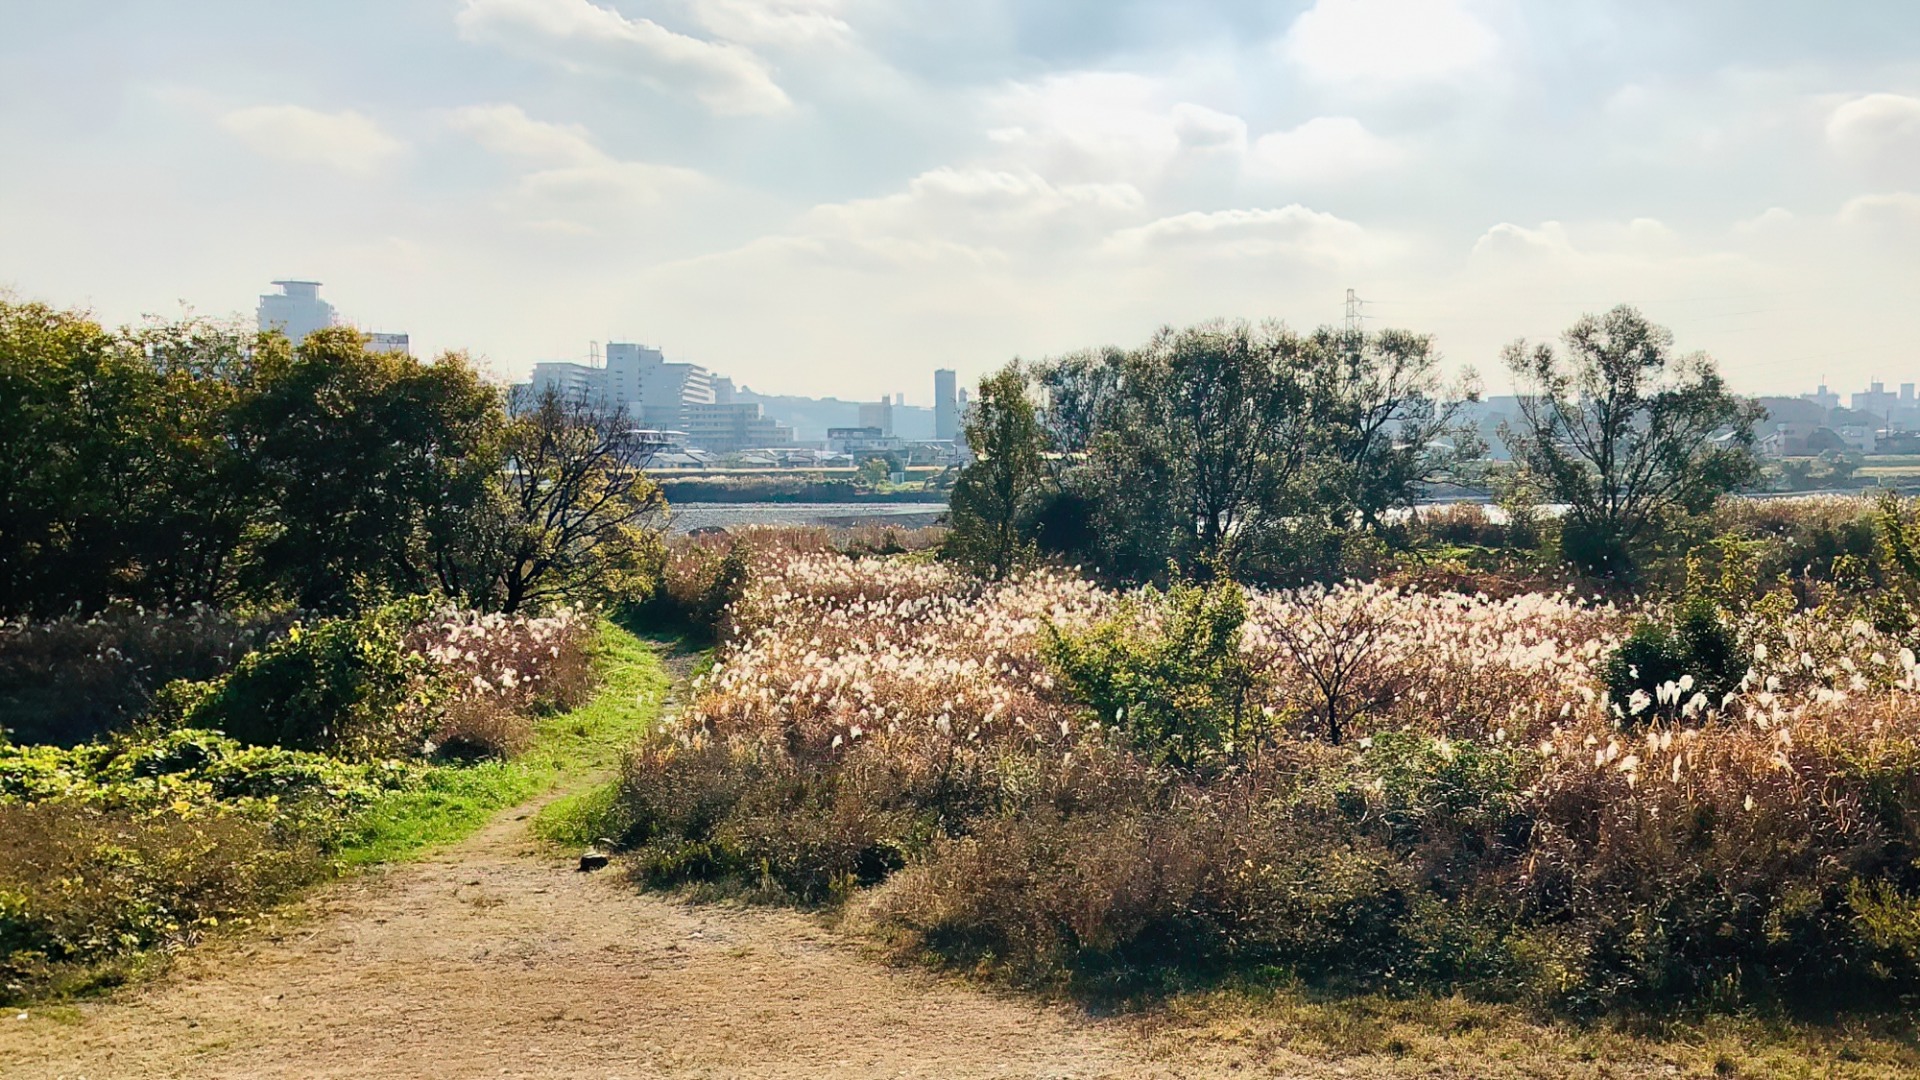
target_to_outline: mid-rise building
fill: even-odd
[[[1850,403],[1851,410],[1868,413],[1884,422],[1894,408],[1900,404],[1896,394],[1886,391],[1884,384],[1878,380],[1871,382],[1868,391],[1852,393]]]
[[[716,453],[732,453],[752,449],[771,449],[791,446],[794,442],[792,429],[763,415],[761,406],[756,403],[693,403],[685,406],[687,440],[691,445]]]
[[[596,401],[609,398],[606,369],[571,361],[545,361],[536,363],[528,386],[534,396],[540,396],[551,390],[562,398]]]
[[[372,332],[368,335],[368,350],[373,352],[390,353],[405,355],[411,355],[410,336],[406,333]]]
[[[874,426],[864,425],[853,428],[832,428],[828,430],[827,447],[830,452],[851,455],[856,462],[867,456],[901,451],[905,446],[904,441]]]
[[[890,436],[894,433],[893,414],[893,405],[889,399],[883,398],[879,403],[860,403],[858,417],[859,427],[876,429],[883,435]]]
[[[331,304],[317,296],[320,282],[299,280],[281,280],[270,283],[282,289],[280,293],[260,295],[257,308],[258,328],[263,332],[279,330],[297,347],[312,332],[339,324],[337,314]]]
[[[698,364],[667,362],[661,350],[633,343],[610,342],[606,347],[606,393],[644,425],[651,428],[687,428],[689,406],[714,403],[711,373]]]
[[[1840,407],[1840,397],[1838,393],[1830,391],[1826,384],[1820,383],[1816,392],[1803,395],[1804,399],[1812,402],[1824,409],[1831,410]]]
[[[934,372],[935,390],[935,439],[940,440],[953,440],[959,436],[959,406],[956,372],[950,369],[939,369]]]

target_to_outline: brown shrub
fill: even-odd
[[[0,724],[16,741],[73,745],[126,726],[144,715],[160,687],[175,679],[205,680],[220,675],[248,653],[283,635],[295,619],[292,613],[245,616],[205,607],[174,613],[117,606],[90,618],[66,617],[42,622],[0,621]]]
[[[262,816],[216,809],[148,812],[105,809],[68,800],[34,804],[0,804],[0,999],[21,999],[65,983],[97,977],[99,967],[130,952],[188,940],[222,920],[254,910],[323,873],[327,865],[313,844],[277,828]]]
[[[1105,989],[1161,986],[1271,965],[1332,986],[1458,990],[1580,1012],[1696,1005],[1883,1003],[1920,988],[1920,660],[1868,625],[1819,611],[1753,624],[1755,671],[1723,701],[1674,681],[1664,711],[1606,699],[1598,674],[1630,613],[1553,594],[1494,600],[1353,586],[1253,596],[1241,649],[1274,734],[1201,769],[1159,767],[1100,727],[1040,658],[1045,623],[1077,628],[1122,611],[1146,632],[1166,616],[1150,598],[1132,604],[1057,574],[989,588],[932,565],[804,553],[769,562],[742,589],[716,669],[681,719],[629,760],[617,806],[650,880],[729,880],[819,900],[885,875],[859,911],[903,949],[1032,979]],[[1335,703],[1348,741],[1331,747],[1314,715]]]
[[[565,609],[543,617],[489,615],[451,610],[439,612],[409,633],[407,647],[433,660],[445,691],[430,740],[453,754],[511,757],[531,744],[538,715],[577,707],[589,698],[597,681],[593,667],[594,623],[575,611]]]

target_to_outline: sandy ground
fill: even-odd
[[[0,1014],[0,1080],[159,1078],[503,1077],[542,1078],[816,1077],[1156,1077],[1177,1075],[1151,1065],[1131,1028],[877,964],[803,914],[771,909],[685,902],[636,890],[617,867],[584,875],[563,855],[531,839],[528,824],[542,801],[503,813],[472,838],[420,862],[397,866],[323,888],[272,928],[247,930],[189,950],[162,977],[93,1003]],[[676,679],[670,706],[684,690],[691,655],[665,657]]]
[[[1146,1077],[1195,1075],[1191,1060],[1176,1071],[1157,1065],[1129,1026],[888,967],[867,958],[801,913],[724,905],[693,905],[636,891],[615,869],[585,875],[528,837],[529,807],[505,813],[468,841],[427,860],[332,886],[310,901],[311,911],[274,933],[250,932],[188,952],[163,978],[99,1002],[0,1019],[0,1078],[24,1078],[627,1077]]]

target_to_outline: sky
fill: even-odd
[[[465,348],[503,378],[522,377],[536,360],[585,357],[590,341],[641,340],[765,392],[931,401],[931,370],[951,366],[969,381],[1013,358],[1144,341],[1157,327],[1217,317],[1278,318],[1301,330],[1341,320],[1352,288],[1370,326],[1431,332],[1450,369],[1475,368],[1490,393],[1506,389],[1500,346],[1555,335],[1580,314],[1632,302],[1751,394],[1920,380],[1920,5],[1908,0],[503,0],[174,0],[0,0],[0,289],[121,323],[149,315],[247,315],[272,278],[316,278],[344,316],[366,329],[411,332],[416,353]]]

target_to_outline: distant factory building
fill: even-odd
[[[876,429],[881,435],[890,436],[894,434],[893,405],[891,400],[884,398],[879,403],[860,403],[858,413],[858,427]]]
[[[405,355],[411,355],[409,334],[403,333],[373,332],[369,334],[368,350],[373,352],[390,353]]]

